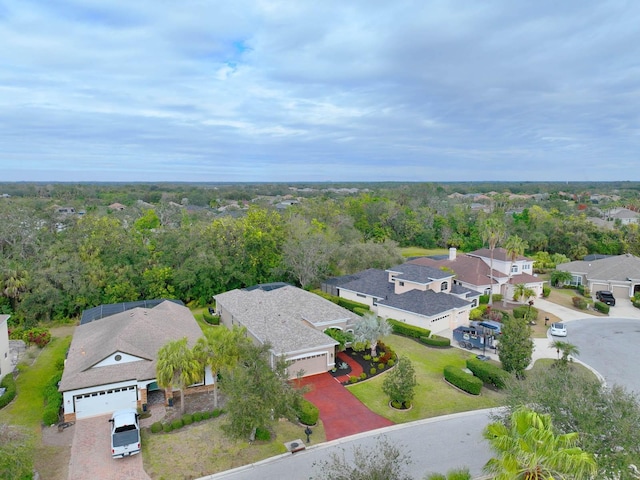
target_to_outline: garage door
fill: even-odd
[[[605,291],[609,291],[609,287],[607,284],[603,284],[593,283],[591,287],[591,291],[592,295],[595,295],[596,292],[604,290]]]
[[[105,390],[74,396],[76,416],[77,419],[93,416],[111,413],[116,410],[128,408],[137,408],[137,395],[136,386],[123,387]]]
[[[310,356],[291,360],[287,368],[290,378],[295,378],[299,371],[303,370],[303,376],[307,376],[327,372],[327,353],[321,353]]]
[[[629,288],[626,286],[614,286],[612,292],[614,296],[616,299],[627,300],[629,297]]]

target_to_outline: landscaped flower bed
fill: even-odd
[[[347,348],[343,353],[348,356],[362,367],[362,374],[358,376],[353,375],[349,376],[347,381],[341,382],[344,384],[356,383],[356,382],[370,378],[382,373],[390,368],[395,364],[396,358],[395,352],[389,347],[380,342],[377,347],[377,356],[372,358],[370,349],[366,349],[362,351],[355,351],[351,348]],[[345,371],[340,372],[339,368],[333,376],[338,376],[345,375]]]

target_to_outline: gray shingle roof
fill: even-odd
[[[640,279],[640,258],[630,254],[624,254],[615,256],[588,261],[575,261],[557,265],[556,269],[574,273],[585,274],[587,279],[592,280],[610,280],[626,282],[630,279]]]
[[[395,294],[383,300],[379,301],[379,305],[384,305],[395,308],[429,317],[436,316],[444,313],[455,308],[460,308],[469,306],[470,302],[449,294],[442,292],[412,290],[399,295]]]
[[[453,274],[433,267],[408,263],[404,263],[387,269],[388,272],[398,272],[397,278],[423,284],[428,284],[437,279],[443,279],[454,276]]]
[[[188,308],[166,301],[152,308],[136,308],[78,326],[75,330],[60,384],[60,392],[134,379],[139,381],[155,379],[157,352],[167,342],[187,337],[191,347],[203,333]],[[116,352],[122,352],[141,358],[141,360],[109,366],[90,368]]]
[[[340,288],[379,298],[384,298],[389,295],[394,294],[394,284],[390,282],[388,272],[377,269],[369,269],[347,277],[340,277],[347,281],[343,283],[333,283]]]
[[[234,290],[214,296],[218,305],[231,313],[236,320],[247,328],[254,336],[264,343],[270,343],[274,352],[282,355],[311,349],[337,345],[336,341],[321,332],[332,325],[352,325],[359,319],[357,315],[319,296],[293,286],[286,286],[267,291],[261,289],[245,290]]]

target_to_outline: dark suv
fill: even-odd
[[[606,304],[611,306],[615,306],[615,299],[613,295],[610,291],[596,291],[596,299]]]

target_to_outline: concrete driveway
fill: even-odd
[[[143,468],[142,455],[140,454],[120,459],[112,459],[110,451],[110,427],[108,421],[111,415],[104,415],[76,421],[74,428],[75,432],[71,448],[71,459],[69,465],[69,480],[85,480],[89,479],[112,480],[151,480]]]

